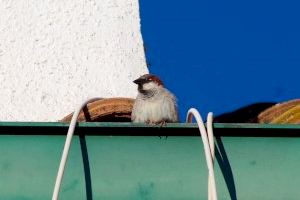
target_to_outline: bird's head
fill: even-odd
[[[150,92],[157,90],[163,87],[163,83],[162,82],[158,77],[152,74],[146,74],[133,81],[135,83],[138,85],[138,90],[139,92],[144,94]]]

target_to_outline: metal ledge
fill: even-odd
[[[142,136],[198,136],[199,134],[197,124],[193,123],[169,123],[164,126],[133,123],[103,122],[83,122],[77,124],[75,134],[95,135]],[[214,123],[214,132],[216,136],[233,136],[274,137],[300,137],[300,125],[284,124],[262,124],[230,123]],[[53,122],[0,122],[0,135],[66,135],[69,123]]]

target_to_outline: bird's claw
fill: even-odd
[[[162,127],[166,125],[166,121],[162,121],[157,124],[161,125],[159,126]]]
[[[146,124],[156,126],[160,125],[158,126],[161,128],[167,124],[168,123],[164,120],[159,122],[155,122],[148,120],[147,119]],[[159,136],[160,140],[162,137],[163,136]],[[166,136],[166,140],[167,138],[169,136]]]

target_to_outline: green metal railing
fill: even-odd
[[[60,199],[93,199],[118,200],[153,199],[168,200],[185,199],[194,200],[207,199],[207,171],[202,144],[196,124],[168,124],[164,127],[127,123],[79,123],[76,129],[63,182]],[[299,199],[300,195],[299,185],[300,181],[299,169],[300,165],[300,125],[235,124],[214,124],[214,132],[216,136],[216,178],[219,199],[273,199]],[[66,123],[22,122],[0,122],[0,199],[10,200],[25,199],[51,199],[55,179],[68,127]]]

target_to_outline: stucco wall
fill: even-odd
[[[77,104],[89,97],[99,96],[104,97],[121,96],[132,97],[136,96],[136,88],[132,81],[138,76],[147,72],[141,35],[138,0],[38,0],[29,0],[25,1],[13,0],[1,0],[0,6],[0,121],[56,121],[71,112]]]

